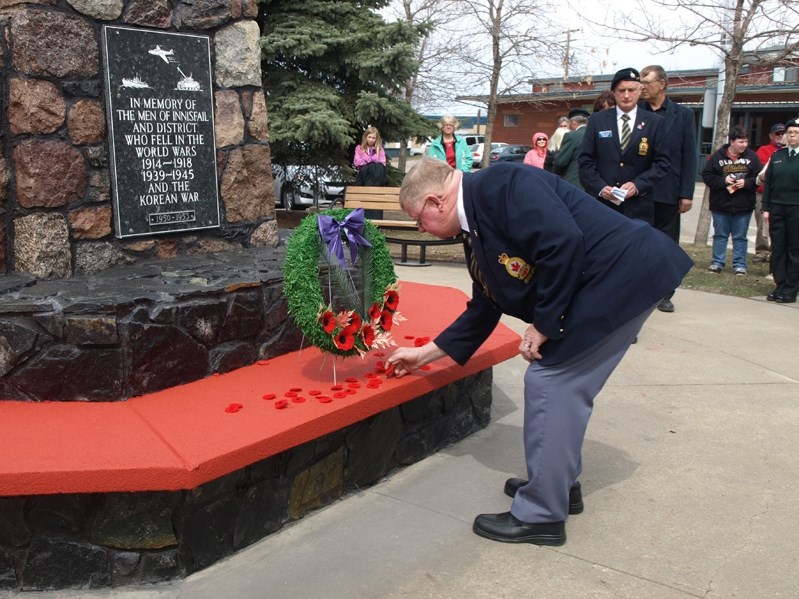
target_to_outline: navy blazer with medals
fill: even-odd
[[[616,107],[591,114],[578,159],[580,180],[586,192],[597,199],[604,186],[618,186],[631,181],[635,184],[639,194],[626,200],[619,206],[600,198],[601,202],[629,217],[644,220],[652,224],[654,220],[654,204],[652,190],[667,175],[670,165],[666,133],[662,116],[638,108],[631,130],[631,140],[625,151],[621,152]]]
[[[606,208],[585,193],[551,173],[522,164],[502,163],[463,176],[464,209],[470,227],[471,245],[464,243],[465,254],[474,253],[489,294],[475,281],[472,296],[461,316],[435,339],[436,345],[457,362],[463,365],[490,334],[503,312],[532,324],[549,339],[541,348],[543,365],[561,363],[589,348],[610,333],[651,307],[679,284],[692,263],[685,253],[668,237],[640,220],[632,220]]]

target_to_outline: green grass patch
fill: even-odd
[[[717,274],[711,273],[707,270],[711,262],[712,250],[711,246],[698,246],[691,244],[683,244],[682,247],[695,263],[684,279],[681,286],[683,288],[743,297],[765,296],[774,289],[774,282],[765,278],[769,273],[769,266],[767,262],[754,262],[752,254],[747,257],[748,267],[748,274],[744,276],[737,276],[733,274],[731,265],[732,261],[731,251],[728,251],[725,270]]]

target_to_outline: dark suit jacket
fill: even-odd
[[[578,157],[586,130],[586,126],[582,126],[577,129],[566,133],[563,139],[559,150],[554,157],[553,166],[553,172],[561,177],[566,181],[579,188],[584,189],[579,179],[578,166]]]
[[[656,113],[664,118],[668,151],[671,167],[661,184],[654,186],[653,197],[655,202],[676,205],[679,198],[693,198],[697,172],[696,126],[693,111],[666,98],[664,105],[664,109]],[[651,108],[648,103],[640,103],[645,109],[651,113]]]
[[[467,256],[473,251],[491,297],[486,296],[477,282],[473,286],[473,296],[462,315],[434,341],[441,349],[460,364],[465,363],[494,329],[502,312],[529,322],[550,339],[541,348],[544,365],[560,363],[591,347],[613,331],[648,309],[678,285],[691,265],[690,259],[670,238],[642,221],[630,219],[604,207],[583,192],[552,174],[520,164],[502,163],[476,173],[465,174],[463,180],[464,209],[470,227],[471,247],[464,245]],[[522,261],[535,269],[526,281],[513,275]]]
[[[579,177],[586,192],[596,198],[606,185],[617,187],[632,180],[639,193],[618,206],[604,200],[602,202],[629,217],[644,220],[652,224],[654,219],[653,189],[665,176],[670,166],[663,119],[656,114],[638,109],[631,133],[631,140],[625,152],[621,152],[615,107],[594,114],[590,117],[578,160],[579,164]]]

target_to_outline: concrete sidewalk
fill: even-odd
[[[37,598],[118,597],[141,599],[359,598],[684,598],[796,598],[799,563],[799,448],[796,441],[799,418],[799,308],[762,301],[679,289],[673,314],[654,313],[597,401],[584,448],[583,488],[586,512],[567,521],[567,545],[557,548],[502,544],[479,538],[470,531],[477,513],[507,511],[511,501],[501,493],[505,478],[523,474],[521,386],[525,362],[517,357],[495,368],[493,421],[483,432],[315,513],[227,559],[184,580],[148,587],[110,590],[37,593]],[[400,278],[469,289],[468,273],[463,265],[439,264],[426,268],[399,268]],[[509,318],[508,324],[521,332],[524,324]]]

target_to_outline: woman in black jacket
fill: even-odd
[[[732,235],[733,249],[733,272],[737,275],[747,275],[747,235],[752,213],[755,207],[756,197],[756,178],[762,168],[762,164],[754,151],[748,148],[748,134],[741,128],[735,127],[730,130],[727,144],[710,156],[702,172],[702,178],[709,189],[710,209],[712,214],[714,233],[713,239],[712,262],[708,270],[713,273],[720,273],[726,264],[727,239]]]

